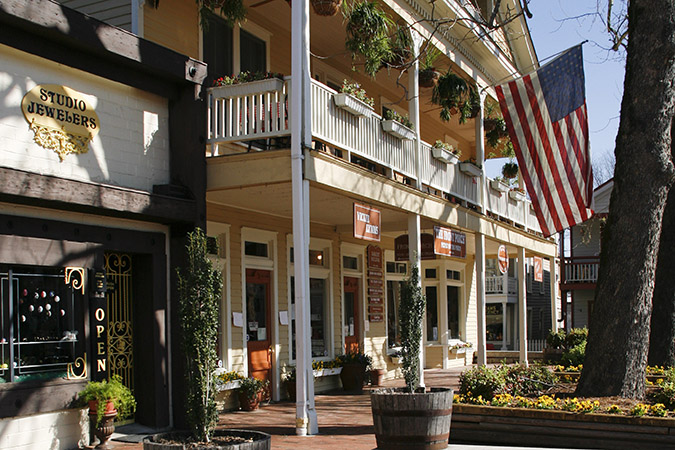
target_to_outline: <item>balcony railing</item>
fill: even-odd
[[[561,262],[562,268],[561,272],[562,274],[561,284],[563,288],[572,289],[590,289],[594,288],[597,282],[599,265],[599,258],[595,256],[587,257],[572,257],[562,258]]]
[[[353,161],[354,157],[368,160],[382,167],[384,173],[393,178],[399,176],[415,179],[414,141],[401,139],[384,132],[381,125],[382,117],[374,112],[359,117],[337,107],[333,99],[337,92],[313,79],[311,87],[312,123],[313,139],[340,150],[346,160]],[[284,81],[276,80],[276,87],[270,87],[270,83],[255,82],[236,86],[210,88],[208,108],[208,142],[211,146],[211,156],[219,155],[218,146],[230,143],[267,142],[261,148],[268,148],[270,140],[290,135],[289,118],[290,77],[286,77]],[[443,162],[432,157],[432,146],[425,142],[421,142],[421,184],[476,206],[479,202],[479,184],[477,179],[459,170],[457,165]],[[486,207],[489,212],[526,229],[541,231],[529,201],[514,200],[508,194],[495,191],[486,183]]]
[[[511,294],[517,294],[517,282],[516,278],[512,277],[508,277],[507,288],[509,290],[505,290],[504,276],[487,276],[485,280],[486,282],[486,294],[496,294],[500,295]]]

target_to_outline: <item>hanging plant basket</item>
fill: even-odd
[[[420,87],[431,88],[435,86],[440,76],[439,72],[433,69],[424,69],[419,72],[419,76],[418,81]]]
[[[340,8],[342,0],[311,0],[311,4],[316,14],[322,16],[332,16],[336,15]]]
[[[510,162],[506,162],[502,168],[502,175],[505,177],[503,178],[512,179],[518,176],[518,166],[516,163]]]

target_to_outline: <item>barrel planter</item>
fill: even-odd
[[[410,393],[401,388],[375,390],[371,394],[371,403],[375,433],[378,449],[404,449],[408,450],[427,449],[445,449],[448,445],[450,429],[453,395],[453,390],[448,388],[431,388],[428,392]]]
[[[234,429],[215,430],[214,437],[240,437],[251,441],[249,442],[234,442],[230,444],[213,445],[209,444],[200,445],[188,442],[187,441],[191,434],[184,432],[165,433],[147,437],[143,441],[143,450],[232,450],[269,450],[271,447],[271,435],[257,431]]]

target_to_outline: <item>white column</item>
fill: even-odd
[[[303,179],[303,151],[311,145],[311,98],[309,94],[310,81],[309,60],[309,0],[293,0],[292,20],[291,123],[292,201],[293,205],[293,240],[295,260],[294,271],[295,285],[296,362],[296,435],[318,434],[318,425],[314,402],[314,387],[311,363],[309,285],[309,182]]]
[[[558,307],[557,296],[558,292],[557,273],[558,273],[557,268],[556,257],[549,257],[550,275],[550,288],[551,320],[551,329],[556,332],[558,328]]]
[[[409,89],[408,109],[409,117],[414,126],[415,136],[414,144],[415,162],[415,176],[418,190],[422,188],[421,171],[421,147],[420,124],[419,101],[419,86],[418,82],[419,74],[419,62],[418,58],[421,38],[417,32],[411,29],[413,60],[412,66],[408,69],[409,85]]]
[[[447,369],[449,365],[449,327],[448,318],[447,271],[445,264],[443,262],[439,267],[440,272],[439,277],[439,293],[438,297],[440,302],[440,314],[439,327],[440,339],[442,347],[442,365],[443,369]]]
[[[520,343],[519,347],[520,351],[520,362],[526,365],[528,364],[527,353],[527,311],[526,292],[525,265],[525,251],[524,247],[519,247],[518,250],[517,266],[518,284],[518,304],[519,316],[518,320],[519,328],[519,337]]]
[[[485,163],[484,132],[484,126],[483,122],[484,112],[484,103],[487,95],[484,91],[480,93],[480,105],[479,112],[475,119],[475,130],[476,152],[476,162],[482,166],[478,189],[479,211],[484,215],[486,211],[486,172],[484,167]]]
[[[419,288],[422,289],[421,250],[421,244],[420,240],[421,232],[420,217],[416,214],[408,214],[409,259],[411,267],[414,265],[418,267],[419,271]],[[424,336],[422,335],[420,339],[419,370],[420,387],[425,387],[424,380]]]
[[[502,341],[501,350],[508,350],[507,343],[510,339],[511,335],[511,329],[508,325],[507,309],[508,301],[503,299],[502,304],[502,312],[503,310],[502,319]]]
[[[477,308],[477,364],[483,366],[487,364],[486,345],[486,305],[485,282],[485,236],[481,233],[477,233],[475,237],[476,243],[475,260],[476,268],[476,286]]]

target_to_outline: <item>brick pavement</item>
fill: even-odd
[[[338,392],[316,395],[315,401],[319,424],[319,435],[302,437],[295,435],[295,403],[285,401],[263,405],[259,410],[251,412],[236,411],[220,413],[218,428],[242,428],[262,431],[272,435],[272,448],[281,450],[328,449],[372,450],[376,447],[370,403],[369,388],[365,388],[363,394],[349,394]],[[425,381],[427,386],[457,388],[459,375],[463,368],[445,370],[433,369],[425,371]],[[111,450],[142,450],[142,444],[111,441]],[[402,379],[384,382],[387,387],[404,385]]]

